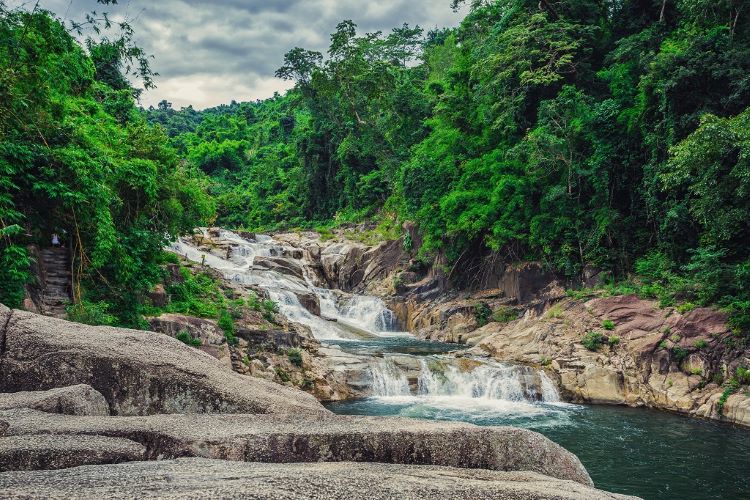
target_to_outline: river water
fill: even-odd
[[[544,372],[524,366],[462,356],[456,346],[422,341],[398,329],[395,317],[378,298],[344,293],[320,287],[313,274],[302,260],[303,277],[292,276],[255,265],[255,257],[277,257],[291,254],[284,245],[267,236],[258,235],[252,242],[228,231],[222,231],[218,240],[233,247],[228,255],[218,252],[210,253],[186,240],[177,242],[171,250],[197,262],[204,262],[238,284],[260,287],[279,304],[280,310],[288,319],[307,325],[316,338],[325,344],[369,359],[370,398],[327,404],[329,409],[339,414],[397,416],[438,420],[464,421],[478,425],[512,425],[538,431],[577,455],[588,470],[598,488],[654,499],[750,499],[750,430],[641,408],[578,405],[562,402],[554,384]],[[299,303],[298,293],[315,293],[321,305],[321,316],[313,315]]]

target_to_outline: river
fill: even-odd
[[[370,359],[370,398],[327,404],[329,409],[340,414],[398,416],[427,419],[464,421],[478,425],[513,425],[540,432],[577,455],[588,470],[598,488],[653,499],[750,499],[750,430],[642,408],[580,405],[562,402],[555,386],[544,372],[529,367],[463,356],[456,346],[422,341],[405,332],[399,332],[394,315],[379,298],[349,294],[321,287],[310,270],[301,261],[302,278],[256,265],[256,257],[282,258],[295,252],[270,237],[259,235],[251,242],[228,231],[221,231],[218,240],[232,249],[229,253],[205,251],[186,239],[176,243],[171,250],[197,262],[204,262],[234,282],[263,288],[279,305],[281,311],[288,319],[307,325],[321,343]],[[298,293],[314,293],[320,302],[321,316],[313,315],[299,302]]]

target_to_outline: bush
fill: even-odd
[[[591,351],[596,351],[602,346],[604,342],[604,338],[602,334],[595,331],[590,332],[586,333],[580,343],[587,349]]]
[[[478,303],[474,308],[474,313],[477,323],[480,327],[486,325],[492,315],[492,311],[486,303]]]
[[[717,413],[722,416],[724,412],[724,407],[729,397],[733,394],[738,390],[740,385],[736,378],[733,378],[728,381],[726,386],[717,404]]]
[[[91,325],[115,326],[119,320],[113,315],[109,313],[110,304],[104,302],[89,302],[84,300],[76,304],[66,307],[69,321]]]
[[[200,347],[202,344],[201,340],[197,338],[193,338],[187,331],[182,331],[176,336],[177,340],[181,341],[187,345],[194,347]]]
[[[673,356],[678,364],[684,360],[689,354],[689,351],[679,346],[674,346],[671,350]]]
[[[736,372],[736,378],[740,385],[745,385],[750,384],[750,370],[744,367],[737,367]]]
[[[707,347],[708,345],[707,341],[703,339],[698,339],[700,340],[696,340],[693,344],[695,348],[699,349],[703,349]]]
[[[289,349],[287,352],[287,356],[290,362],[296,366],[301,367],[303,363],[302,353],[300,349]]]
[[[234,321],[231,315],[225,310],[221,312],[218,321],[218,325],[223,331],[228,344],[231,345],[235,345],[239,342],[235,335],[235,328]]]
[[[288,373],[284,369],[280,367],[276,367],[275,370],[276,374],[282,383],[290,382],[291,378]]]
[[[275,322],[274,315],[279,312],[278,305],[272,300],[269,299],[262,301],[261,305],[263,317],[270,322]]]
[[[505,306],[501,306],[492,313],[492,317],[493,321],[500,323],[504,323],[512,321],[518,319],[518,313],[512,308]]]
[[[619,344],[620,342],[620,338],[617,336],[611,336],[608,338],[608,342],[610,346],[615,346]]]
[[[606,319],[602,322],[602,328],[609,331],[614,330],[615,326],[615,324],[612,320]]]
[[[697,307],[694,303],[690,302],[686,302],[677,306],[676,309],[679,313],[684,314],[693,310]]]

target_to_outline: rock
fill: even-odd
[[[481,340],[470,353],[489,355],[500,360],[534,364],[549,362],[567,399],[575,401],[646,406],[749,425],[745,397],[739,396],[725,407],[725,416],[719,416],[714,408],[724,389],[710,382],[716,374],[724,375],[745,364],[750,354],[750,346],[740,350],[729,347],[735,342],[726,324],[726,314],[712,309],[701,308],[682,314],[672,308],[660,309],[657,303],[632,296],[616,296],[592,299],[585,303],[569,299],[556,302],[554,314],[528,312],[523,319],[506,324],[491,323],[473,332]],[[594,352],[585,349],[581,343],[582,336],[591,331],[603,333],[605,343]],[[602,326],[606,319],[615,325],[610,333]],[[606,339],[619,339],[614,345],[607,345]]]
[[[10,436],[0,437],[0,472],[9,471],[55,469],[94,464],[110,464],[128,461],[143,460],[145,456],[145,446],[126,439],[109,437],[80,435],[76,436],[40,434],[41,435]],[[0,479],[0,491],[4,489]]]
[[[511,265],[507,266],[500,282],[500,287],[506,297],[515,298],[518,303],[524,303],[532,300],[553,281],[553,277],[545,271],[540,263],[532,262],[527,262],[519,265]]]
[[[303,279],[303,268],[296,262],[283,258],[258,256],[253,259],[253,266],[256,266],[275,271],[281,274],[294,277],[299,279]]]
[[[4,436],[9,426],[9,423],[4,421],[0,421],[0,437]]]
[[[26,409],[1,411],[0,419],[10,424],[6,436],[23,436],[44,433],[71,435],[100,435],[125,438],[145,444],[148,458],[200,457],[243,461],[282,462],[355,461],[434,465],[497,470],[530,471],[591,486],[590,477],[576,456],[538,433],[523,429],[508,427],[481,427],[457,422],[439,422],[400,418],[323,415],[313,418],[300,415],[179,414],[138,417],[78,417],[49,414]]]
[[[319,296],[314,293],[310,292],[304,292],[300,291],[295,293],[301,305],[307,309],[312,315],[320,316],[321,312]]]
[[[291,464],[245,463],[192,458],[81,467],[60,471],[14,472],[0,475],[0,488],[7,499],[30,498],[72,499],[79,498],[220,498],[309,499],[388,500],[395,498],[432,500],[455,499],[515,499],[620,499],[633,498],[601,491],[570,481],[559,480],[531,472],[509,472],[474,470],[447,467],[352,463],[352,462]]]
[[[176,338],[179,333],[184,332],[188,333],[193,338],[200,339],[203,345],[220,345],[225,343],[225,338],[224,333],[218,326],[216,321],[179,314],[166,313],[156,317],[148,318],[149,325],[153,331],[166,334],[172,337]]]
[[[114,415],[141,415],[159,413],[226,412],[324,414],[329,414],[311,395],[265,381],[240,375],[223,367],[218,360],[165,335],[117,328],[88,326],[0,307],[0,325],[7,325],[0,332],[0,345],[5,347],[0,358],[0,391],[48,390],[57,387],[87,383],[103,395]]]
[[[27,408],[50,413],[58,413],[72,415],[109,416],[109,407],[103,395],[88,385],[79,384],[74,386],[58,388],[45,391],[6,393],[0,393],[0,410],[19,408]]]
[[[166,291],[162,284],[157,284],[154,289],[149,292],[148,296],[154,306],[159,307],[163,307],[167,305],[169,301],[169,296]]]

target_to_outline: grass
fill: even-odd
[[[699,349],[703,349],[707,347],[708,346],[708,342],[704,339],[697,339],[693,344],[695,348]]]
[[[601,327],[606,330],[610,331],[615,329],[615,324],[612,320],[606,319],[602,321]]]
[[[603,335],[599,332],[594,331],[590,331],[585,334],[580,343],[587,349],[591,351],[596,351],[603,345],[604,341]]]
[[[303,363],[302,353],[300,349],[295,348],[287,350],[287,356],[290,362],[294,365],[298,367],[302,367]]]
[[[500,306],[492,312],[492,320],[499,323],[506,323],[518,319],[518,313],[513,308],[506,306]]]
[[[559,319],[563,317],[564,313],[561,306],[557,304],[553,306],[546,312],[545,316],[550,319]]]

